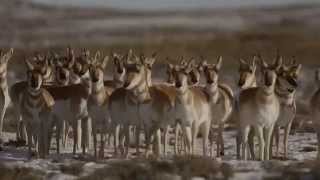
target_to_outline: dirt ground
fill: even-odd
[[[250,59],[255,54],[260,53],[269,61],[273,61],[277,48],[287,61],[293,57],[299,62],[303,64],[303,70],[299,80],[299,87],[297,95],[297,116],[295,120],[295,133],[289,137],[289,159],[285,161],[279,157],[274,157],[274,161],[262,162],[248,161],[250,162],[237,161],[235,155],[235,147],[234,130],[225,131],[225,143],[226,153],[224,157],[216,159],[201,157],[200,140],[197,156],[191,157],[175,157],[171,148],[168,155],[159,159],[144,159],[133,155],[129,160],[112,157],[112,146],[105,149],[106,158],[98,161],[93,161],[91,156],[73,156],[69,147],[59,156],[55,154],[53,148],[51,157],[45,160],[32,158],[27,154],[26,147],[5,146],[0,153],[0,179],[140,179],[205,179],[318,179],[320,175],[318,171],[320,163],[315,160],[317,151],[316,146],[317,140],[310,123],[308,103],[310,97],[317,87],[313,80],[315,68],[320,67],[320,34],[320,5],[306,5],[257,8],[213,9],[165,11],[126,11],[109,8],[92,8],[58,7],[32,3],[28,0],[5,0],[0,2],[0,22],[2,26],[0,33],[0,48],[15,47],[15,53],[9,65],[9,85],[25,78],[25,71],[22,61],[27,57],[38,51],[42,52],[55,51],[63,53],[68,44],[75,48],[77,52],[82,48],[87,48],[93,51],[100,50],[105,54],[113,52],[125,53],[131,48],[137,53],[144,53],[148,55],[154,52],[158,53],[154,74],[154,80],[163,81],[165,63],[168,57],[170,62],[175,62],[181,55],[187,59],[201,56],[214,63],[218,55],[223,55],[223,67],[220,80],[227,83],[235,89],[237,77],[238,58]],[[5,121],[6,141],[15,139],[14,131],[16,124],[12,110],[8,109]],[[111,64],[107,69],[108,79],[110,74]]]

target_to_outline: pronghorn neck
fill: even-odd
[[[54,77],[53,76],[53,72],[51,67],[48,67],[45,74],[43,76],[43,82],[45,83],[49,83],[53,82]]]
[[[100,106],[105,104],[106,102],[107,95],[106,92],[103,79],[101,80],[103,81],[99,80],[98,82],[94,83],[91,84],[92,89],[91,92],[90,98],[93,103]]]
[[[149,93],[149,88],[148,84],[147,79],[145,79],[141,81],[140,84],[139,84],[133,89],[132,89],[131,93],[136,101],[140,103],[142,103],[150,100],[151,98],[150,91]]]
[[[276,94],[279,100],[282,105],[291,106],[294,104],[295,98],[295,91],[291,93],[284,93],[279,90],[278,91],[276,87],[275,91],[275,95]]]
[[[35,97],[39,96],[41,93],[41,88],[39,89],[35,89],[28,87],[27,90],[29,95]]]
[[[81,79],[78,75],[74,73],[70,73],[70,83],[73,84],[80,84],[81,83]]]
[[[273,100],[275,97],[274,87],[273,86],[271,91],[270,89],[268,90],[264,89],[266,88],[260,87],[258,90],[257,96],[258,94],[258,99],[259,99],[263,102],[267,104],[268,102],[273,101]]]
[[[211,103],[217,104],[219,99],[220,94],[218,85],[217,83],[214,85],[210,85],[204,89],[206,89],[206,92],[208,95]]]
[[[92,83],[91,87],[92,85],[92,94],[97,94],[102,92],[106,92],[104,91],[105,89],[103,80],[101,81],[100,79],[98,82]]]
[[[116,88],[121,88],[123,85],[123,80],[120,79],[116,77],[114,77],[113,80],[114,83]]]
[[[177,93],[177,98],[181,104],[187,105],[191,105],[190,104],[192,101],[193,96],[191,91],[190,88],[188,88],[183,92],[181,92]]]
[[[0,73],[0,88],[3,90],[8,88],[7,79],[7,71],[5,67],[5,70],[1,72]]]

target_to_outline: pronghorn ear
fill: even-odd
[[[252,71],[255,72],[256,70],[258,58],[257,56],[254,56],[252,62]]]
[[[273,64],[274,68],[276,69],[274,70],[280,70],[278,69],[282,66],[283,62],[282,56],[280,56],[278,55]]]
[[[203,72],[204,68],[202,65],[201,61],[197,66],[198,71]]]
[[[240,69],[245,67],[247,64],[247,62],[243,59],[241,58],[239,59]]]
[[[261,66],[263,69],[267,69],[269,67],[267,63],[266,64],[265,60],[261,59],[260,58]]]
[[[157,52],[153,52],[151,56],[152,58],[156,58],[157,54]]]
[[[102,69],[105,69],[106,65],[107,65],[109,60],[109,56],[105,56],[101,64]]]
[[[302,66],[303,65],[299,64],[295,66],[294,65],[293,70],[296,76],[297,74],[297,77],[300,73],[302,68]]]
[[[101,55],[100,51],[97,51],[94,58],[96,62],[97,60],[98,62],[98,58],[99,60]]]
[[[182,55],[179,59],[179,63],[182,67],[186,67],[188,63],[186,61]]]
[[[315,79],[316,81],[320,81],[320,68],[317,68],[315,72]]]
[[[221,69],[222,65],[222,56],[219,56],[217,62],[215,66],[216,70],[219,71]]]
[[[3,59],[5,62],[6,63],[9,61],[13,54],[13,50],[14,52],[13,48],[9,48],[11,49],[5,54],[4,54],[3,58],[5,59]],[[1,56],[2,58],[2,55]]]
[[[28,70],[34,70],[34,65],[27,59],[25,59],[25,62],[27,66]]]
[[[189,60],[187,67],[188,65],[188,68],[192,68],[195,67],[195,59],[193,58],[191,58],[190,62]]]

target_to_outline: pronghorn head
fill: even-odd
[[[97,51],[91,63],[89,70],[90,74],[90,78],[93,84],[94,83],[100,82],[103,83],[104,75],[104,70],[108,62],[109,58],[109,56],[105,56],[101,62],[100,59],[101,56],[99,51]]]
[[[195,59],[192,58],[187,65],[188,66],[190,67],[189,77],[190,79],[190,84],[193,85],[198,85],[200,83],[201,73],[203,70],[203,68],[201,64],[197,64],[195,63]],[[182,62],[181,64],[183,64]]]
[[[174,84],[175,82],[175,76],[176,70],[178,66],[176,66],[171,63],[169,63],[170,60],[167,56],[167,62],[166,66],[167,64],[166,72],[167,78],[166,82],[170,84]],[[183,57],[180,57],[180,64],[179,68],[186,67],[187,67],[188,64],[187,61],[184,60]]]
[[[282,57],[278,56],[275,60],[273,64],[271,65],[267,64],[260,56],[261,63],[262,77],[262,87],[267,94],[270,94],[274,92],[275,85],[277,78],[277,73],[279,70],[282,64]]]
[[[315,79],[317,83],[320,82],[320,68],[317,68],[315,71]]]
[[[38,53],[33,57],[33,59],[34,67],[40,72],[43,78],[43,82],[44,81],[48,82],[52,80],[53,76],[53,62],[54,57],[50,57],[49,55],[42,55]]]
[[[250,63],[242,59],[239,60],[240,65],[239,70],[240,78],[238,82],[238,85],[240,89],[246,89],[251,87],[256,86],[256,62],[257,64],[256,56],[254,56],[253,59],[254,60]]]
[[[189,74],[191,71],[192,70],[190,66],[175,66],[173,72],[175,84],[175,86],[178,92],[183,94],[189,87],[190,82],[189,78],[190,78]]]
[[[140,60],[141,62],[144,66],[146,70],[147,76],[146,74],[148,83],[149,86],[153,85],[152,84],[152,67],[156,60],[156,53],[154,53],[150,56],[152,57],[146,57],[142,54],[141,56],[140,54]]]
[[[147,80],[147,71],[144,65],[139,59],[137,60],[136,58],[135,62],[131,62],[129,61],[126,65],[126,70],[127,72],[124,84],[124,88],[128,89],[129,90],[133,89],[137,87],[141,84],[144,83],[148,83]]]
[[[27,77],[28,87],[32,89],[33,90],[39,90],[41,87],[43,80],[43,76],[41,72],[37,69],[35,67],[30,61],[26,59],[25,61],[27,65],[28,68],[27,73]]]
[[[56,76],[55,74],[57,84],[62,85],[67,85],[69,84],[70,76],[70,71],[68,67],[66,66],[64,66],[64,64],[58,60],[56,63]]]
[[[298,86],[298,77],[301,70],[302,66],[301,64],[296,64],[294,60],[293,59],[289,65],[282,65],[278,71],[277,74],[278,77],[277,80],[276,88],[277,92],[278,92],[285,95],[294,93],[296,89]]]
[[[12,56],[13,55],[13,51],[14,51],[12,47],[7,53],[6,51],[6,53],[0,50],[0,74],[3,74],[1,73],[6,72],[7,68],[7,65],[9,60]]]
[[[126,73],[126,71],[124,61],[124,57],[121,56],[115,53],[113,53],[112,56],[114,68],[113,69],[113,76],[114,80],[121,82],[121,83],[124,82],[125,77]]]
[[[167,63],[166,73],[167,77],[167,81],[166,82],[170,84],[173,84],[175,80],[174,79],[174,74],[175,70],[174,72],[175,68],[174,65],[170,63]]]
[[[216,64],[207,64],[207,62],[206,61],[202,62],[202,65],[206,80],[206,87],[210,90],[216,90],[216,89],[218,86],[219,72],[222,66],[222,58],[220,55],[219,57]]]

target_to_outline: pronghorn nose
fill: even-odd
[[[241,80],[238,82],[238,86],[241,87],[245,84],[245,82]]]
[[[117,72],[120,74],[124,73],[123,72],[123,69],[121,68],[117,68]]]
[[[294,93],[294,89],[292,88],[288,88],[288,90],[287,88],[288,92],[292,93],[293,91]]]
[[[211,79],[208,79],[207,82],[209,84],[213,84],[215,82]]]
[[[175,84],[176,87],[179,88],[182,86],[181,82],[179,81],[178,80]]]
[[[124,88],[127,88],[129,86],[129,82],[125,82],[123,85]]]

